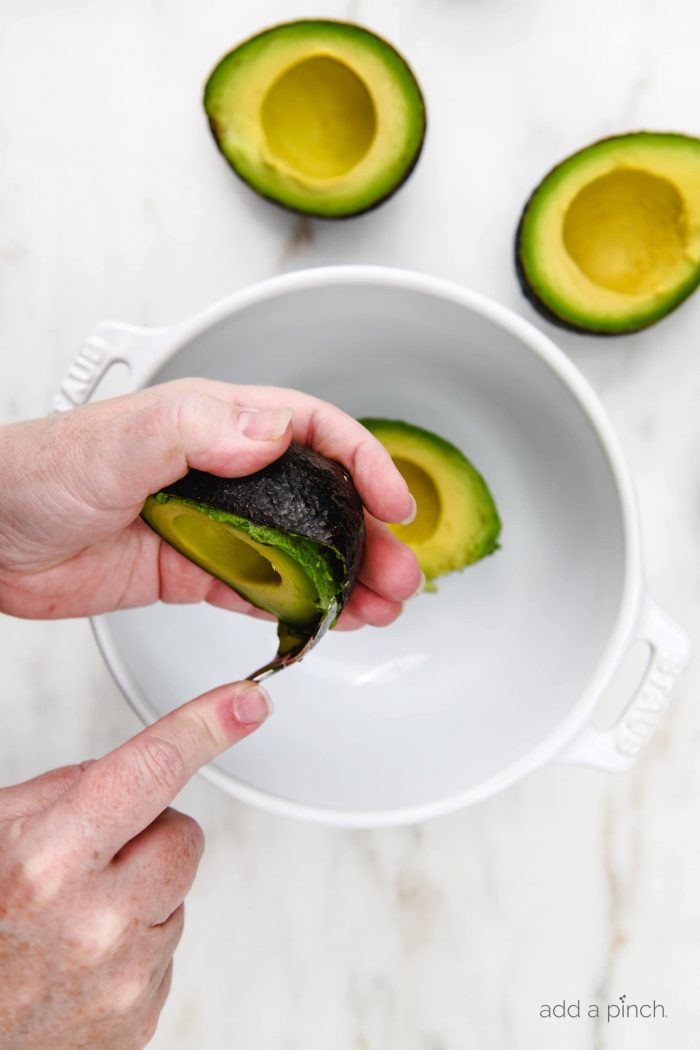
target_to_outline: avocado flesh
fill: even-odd
[[[144,519],[165,539],[180,552],[212,575],[222,580],[255,606],[273,614],[290,627],[313,630],[323,609],[329,606],[335,592],[335,580],[326,556],[320,551],[304,565],[280,546],[290,541],[282,535],[253,529],[258,538],[252,536],[250,523],[210,507],[159,493],[149,498],[143,510]],[[291,543],[297,554],[301,553],[298,544]]]
[[[289,209],[320,217],[341,218],[370,209],[393,193],[409,175],[418,158],[425,134],[425,110],[421,92],[407,63],[387,42],[361,27],[343,22],[304,20],[274,27],[248,40],[226,55],[212,72],[205,89],[204,105],[216,143],[237,174],[260,194]]]
[[[534,191],[522,214],[516,238],[516,268],[523,291],[537,309],[551,322],[574,330],[602,334],[632,332],[657,322],[682,302],[700,283],[700,140],[677,134],[642,132],[602,140],[569,157],[550,172]]]
[[[358,577],[364,549],[364,509],[347,470],[339,464],[310,449],[292,443],[283,455],[257,473],[238,478],[221,478],[194,469],[167,488],[148,497],[142,509],[142,518],[162,537],[185,556],[233,588],[248,601],[278,617],[281,646],[290,646],[313,634],[332,609],[340,613]]]
[[[494,500],[483,478],[459,449],[444,439],[425,429],[397,420],[368,418],[359,420],[388,450],[416,501],[416,516],[410,525],[391,524],[389,529],[413,550],[428,581],[451,572],[458,571],[492,553],[498,546],[501,524]]]

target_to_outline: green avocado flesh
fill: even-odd
[[[363,505],[346,468],[312,450],[292,443],[283,455],[256,473],[236,478],[221,478],[195,469],[145,501],[141,517],[176,550],[238,592],[245,600],[279,618],[280,646],[294,644],[311,635],[328,615],[339,616],[357,579],[363,555],[365,530]]]
[[[415,520],[409,525],[393,524],[389,526],[392,532],[412,549],[428,581],[463,568],[494,552],[498,547],[501,524],[494,500],[483,478],[459,449],[449,442],[429,431],[402,421],[371,418],[359,420],[386,447],[416,500],[417,510]]]
[[[420,89],[407,63],[387,42],[357,25],[334,21],[304,20],[273,27],[249,39],[227,54],[214,69],[205,87],[204,106],[217,145],[236,173],[258,193],[289,209],[318,217],[341,218],[368,210],[392,194],[409,175],[420,154],[425,131],[425,109]]]
[[[700,139],[672,133],[640,132],[605,139],[577,152],[555,167],[535,189],[523,211],[516,237],[516,269],[524,293],[543,316],[562,327],[599,334],[615,334],[636,331],[660,320],[689,296],[700,283]]]
[[[209,506],[164,493],[159,493],[148,498],[143,510],[143,517],[159,534],[184,555],[231,587],[258,608],[268,611],[290,627],[313,630],[324,610],[329,608],[336,594],[335,569],[336,555],[310,540],[252,524],[244,519]]]

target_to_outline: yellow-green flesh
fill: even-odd
[[[175,500],[162,503],[150,498],[142,514],[156,531],[181,553],[211,574],[226,583],[254,605],[271,613],[290,626],[302,628],[315,625],[319,618],[319,596],[315,585],[302,566],[286,552],[276,547],[258,542],[244,532],[223,521],[218,521],[192,506]]]
[[[500,522],[494,501],[481,475],[455,446],[430,432],[400,421],[366,419],[361,421],[386,447],[414,497],[417,509],[414,521],[408,525],[393,524],[388,526],[394,534],[411,548],[428,580],[463,568],[497,549]]]
[[[358,26],[342,23],[306,20],[275,27],[245,42],[220,61],[206,85],[204,104],[219,147],[240,176],[261,193],[293,209],[328,217],[347,215],[366,209],[391,192],[409,172],[421,147],[425,124],[424,107],[420,91],[407,64],[386,42]]]
[[[664,316],[700,283],[700,140],[679,135],[642,132],[605,140],[575,154],[552,171],[537,188],[526,210],[519,235],[519,256],[524,274],[538,299],[558,317],[582,328],[597,331],[626,331],[642,327]]]
[[[261,122],[268,148],[278,164],[308,179],[337,179],[360,162],[371,146],[376,130],[376,117],[372,99],[364,83],[349,66],[334,58],[324,55],[316,55],[293,65],[274,81],[264,97],[260,113]]]

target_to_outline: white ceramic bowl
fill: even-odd
[[[483,799],[552,759],[575,761],[612,771],[626,769],[635,761],[653,731],[688,656],[688,642],[643,592],[639,532],[631,484],[619,448],[598,400],[573,365],[543,333],[502,307],[457,286],[423,275],[372,267],[344,267],[295,272],[234,295],[191,320],[166,330],[145,330],[106,322],[93,333],[64,382],[55,407],[64,409],[87,400],[108,368],[119,360],[130,366],[130,389],[186,375],[296,387],[337,403],[351,414],[403,418],[441,433],[465,451],[489,480],[503,519],[502,550],[469,570],[441,581],[438,594],[416,598],[393,627],[329,636],[303,664],[271,680],[277,710],[269,725],[202,772],[235,797],[280,813],[346,826],[376,826],[418,821]],[[100,617],[94,628],[105,659],[129,701],[146,723],[215,684],[241,677],[271,657],[275,647],[274,626],[209,608],[155,606]],[[647,640],[652,654],[643,680],[616,724],[605,732],[592,727],[593,710],[626,651],[638,637]]]

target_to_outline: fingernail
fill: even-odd
[[[409,494],[412,502],[412,509],[408,516],[403,520],[399,524],[406,526],[411,524],[415,520],[417,511],[417,507],[415,499],[412,494]]]
[[[258,684],[250,682],[239,686],[233,700],[233,712],[237,722],[243,725],[252,725],[264,722],[273,710],[272,699],[264,688]]]
[[[292,408],[268,409],[243,408],[240,412],[238,418],[238,430],[249,439],[260,441],[267,441],[276,440],[284,434],[292,418]]]
[[[420,577],[420,581],[418,586],[411,596],[411,598],[416,597],[424,592],[426,587],[426,578],[425,574],[421,570]]]

